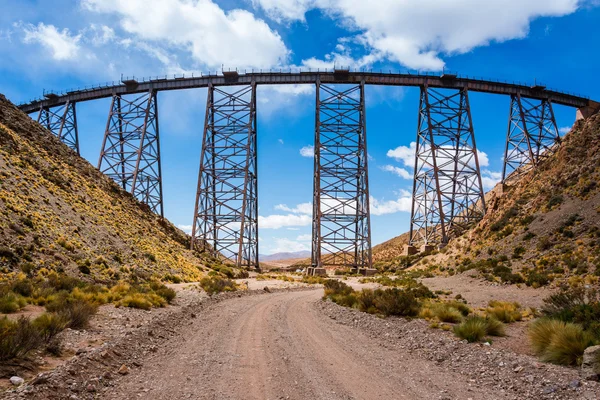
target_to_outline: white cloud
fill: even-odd
[[[386,156],[394,159],[399,162],[402,161],[405,166],[409,167],[414,168],[416,148],[416,142],[411,142],[409,147],[404,146],[400,146],[394,149],[388,150]]]
[[[560,16],[572,13],[585,2],[576,0],[489,0],[483,3],[479,0],[464,0],[457,2],[442,0],[402,1],[394,0],[381,0],[375,4],[362,0],[253,0],[254,4],[261,6],[269,16],[277,20],[287,19],[304,21],[304,14],[311,9],[319,8],[337,20],[340,25],[360,33],[351,38],[344,38],[340,47],[322,60],[310,59],[304,64],[316,67],[331,67],[333,61],[344,62],[357,66],[366,62],[383,61],[398,62],[411,69],[441,70],[445,64],[441,56],[466,53],[479,46],[485,46],[492,42],[500,42],[527,37],[531,21],[539,17]],[[344,45],[348,40],[370,51],[368,56],[354,61]]]
[[[259,216],[258,224],[261,229],[279,229],[283,227],[294,227],[307,226],[311,225],[312,221],[312,216],[304,214],[299,215],[291,214],[285,215],[279,215]]]
[[[191,234],[192,232],[192,225],[186,225],[178,224],[177,227],[183,231],[188,234]]]
[[[399,212],[410,212],[412,205],[412,197],[410,193],[406,191],[402,191],[398,199],[386,201],[382,200],[378,200],[371,196],[370,199],[370,207],[371,215],[375,215],[377,216],[382,215],[393,214]]]
[[[500,172],[496,172],[484,169],[483,169],[481,173],[482,182],[484,189],[484,190],[488,190],[492,189],[501,181],[502,177],[502,173]]]
[[[409,173],[406,169],[390,165],[386,165],[381,167],[382,170],[389,172],[391,172],[396,175],[404,179],[413,179],[413,174]]]
[[[405,146],[400,146],[394,149],[389,149],[386,156],[392,158],[399,162],[402,162],[404,166],[414,168],[416,148],[416,142],[411,142],[409,147]],[[478,149],[477,151],[479,163],[480,167],[489,167],[489,159],[488,154]],[[473,165],[474,167],[474,160]]]
[[[567,126],[569,127],[563,127],[559,128],[559,133],[563,135],[564,135],[570,132],[572,128],[572,126]]]
[[[312,145],[308,145],[303,147],[300,149],[300,155],[304,157],[310,158],[314,158],[314,146]]]
[[[246,10],[234,9],[226,12],[211,0],[192,1],[182,0],[82,0],[83,8],[92,12],[114,14],[119,18],[122,29],[142,40],[169,47],[176,47],[186,50],[195,61],[211,68],[218,68],[222,66],[265,68],[285,64],[289,56],[289,52],[279,34],[271,29],[267,24]]]
[[[116,35],[114,29],[105,25],[97,25],[93,24],[89,27],[93,35],[91,39],[92,44],[98,46],[106,44],[112,41],[116,40]]]
[[[269,254],[283,253],[292,252],[306,251],[311,250],[310,244],[305,243],[285,238],[274,238],[274,244],[266,249]]]
[[[479,150],[477,150],[479,164],[480,168],[483,167],[488,167],[489,165],[489,159],[488,155],[484,152]]]
[[[29,24],[23,28],[25,35],[23,39],[25,43],[39,43],[51,52],[53,59],[59,61],[70,60],[74,59],[78,56],[80,49],[79,43],[81,39],[81,35],[72,35],[68,29],[64,29],[60,31],[53,25],[47,25],[40,23],[36,26]]]
[[[301,214],[312,215],[312,204],[313,203],[310,202],[306,203],[302,203],[293,208],[291,208],[284,204],[280,204],[273,207],[277,210],[288,212],[296,214]]]
[[[307,242],[305,241],[311,242],[312,240],[312,234],[306,234],[302,235],[299,235],[296,240],[303,242],[301,241]]]

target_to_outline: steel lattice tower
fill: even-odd
[[[256,84],[251,84],[228,91],[209,85],[197,194],[193,223],[192,248],[198,247],[211,252],[214,256],[223,255],[242,267],[259,269],[258,256],[258,212],[257,179],[257,136],[256,113]]]
[[[451,236],[459,233],[482,218],[485,212],[484,194],[471,116],[467,90],[435,90],[426,86],[421,88],[421,93],[416,150],[410,237],[410,244],[437,245],[446,244]]]
[[[511,96],[511,104],[502,181],[505,182],[514,171],[519,175],[528,171],[538,165],[540,161],[553,153],[556,145],[560,142],[560,138],[550,100],[536,100],[524,98],[518,94]]]
[[[54,108],[46,107],[41,107],[36,121],[41,124],[55,135],[65,144],[79,154],[79,144],[75,102],[68,102],[63,105]]]
[[[156,91],[152,90],[150,92],[141,94],[129,100],[119,95],[113,96],[98,166],[101,172],[112,178],[125,190],[133,194],[137,199],[146,204],[156,213],[163,217],[162,180],[160,154],[158,112]]]
[[[355,268],[370,268],[372,264],[371,247],[366,130],[364,95],[364,82],[339,91],[333,85],[325,85],[317,81],[314,180],[312,239],[312,267],[319,268],[330,266],[339,266]]]

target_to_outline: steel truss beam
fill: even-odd
[[[552,103],[548,100],[537,100],[525,98],[518,95],[511,95],[511,104],[505,152],[503,174],[502,180],[504,183],[515,170],[514,176],[518,176],[534,168],[545,158],[553,154],[560,139],[552,107]]]
[[[79,148],[78,131],[76,115],[76,103],[67,101],[64,105],[53,107],[41,107],[38,115],[37,122],[41,124],[59,138],[62,142],[75,151],[80,154]]]
[[[215,256],[221,255],[230,259],[240,267],[259,268],[258,257],[257,137],[256,106],[256,84],[225,89],[209,86],[196,201],[193,224],[192,247],[209,251]]]
[[[157,214],[163,217],[162,177],[161,171],[157,95],[156,91],[152,91],[127,99],[120,95],[113,96],[98,165],[99,170],[113,179],[125,190],[133,194],[137,199],[146,204]]]
[[[329,266],[338,266],[356,268],[370,268],[372,264],[371,247],[366,129],[364,94],[364,81],[357,85],[343,85],[344,89],[339,91],[336,86],[322,84],[317,80],[313,207],[312,242],[312,266],[318,268]]]
[[[420,106],[416,150],[410,237],[410,245],[443,245],[448,243],[450,237],[458,234],[482,218],[485,212],[484,194],[467,91],[466,89],[450,90],[433,89],[426,86],[421,88]]]

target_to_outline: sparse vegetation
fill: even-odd
[[[223,292],[229,292],[237,290],[237,286],[233,280],[227,279],[215,276],[203,278],[199,283],[203,290],[205,290],[207,294],[212,295]]]
[[[454,332],[456,336],[471,343],[474,342],[482,341],[485,336],[505,336],[504,327],[501,322],[493,318],[485,318],[476,315],[466,318],[461,324],[454,326]]]

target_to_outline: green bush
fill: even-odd
[[[325,298],[329,297],[333,295],[348,295],[353,293],[353,289],[349,286],[343,282],[334,279],[330,279],[324,282],[324,296]]]
[[[475,315],[469,317],[460,324],[454,327],[454,331],[455,335],[462,339],[465,339],[469,342],[477,342],[482,340],[486,335],[493,336],[505,336],[504,326],[501,322],[493,318],[485,318]]]
[[[126,296],[115,305],[120,306],[146,310],[150,310],[153,306],[153,304],[147,297],[140,293],[131,294]]]
[[[211,277],[206,277],[202,279],[199,283],[202,288],[208,293],[206,294],[212,295],[217,293],[235,291],[237,290],[237,285],[231,280],[222,278],[215,276]]]
[[[580,285],[575,287],[562,285],[560,291],[544,299],[544,305],[541,312],[547,317],[565,322],[570,322],[579,324],[586,330],[596,335],[596,339],[600,340],[600,290],[592,287],[588,288]]]
[[[449,304],[443,303],[439,303],[441,304],[436,304],[433,308],[433,314],[437,317],[439,321],[443,322],[452,323],[458,323],[462,321],[463,317],[462,313],[460,311]]]
[[[52,301],[46,304],[46,310],[50,312],[54,312],[67,321],[67,327],[74,329],[83,329],[87,327],[91,318],[98,311],[98,305],[86,299],[76,299],[67,295],[63,295],[56,298]]]
[[[521,311],[521,307],[519,303],[504,302],[498,301],[490,301],[486,310],[486,315],[504,323],[512,323],[517,321],[521,321],[523,317]]]
[[[375,297],[375,306],[379,312],[385,316],[400,316],[413,317],[419,314],[420,308],[420,302],[411,291],[402,290],[397,288],[392,288],[385,290],[378,289],[374,291]]]
[[[590,333],[585,331],[581,325],[548,319],[539,319],[531,325],[529,333],[534,350],[540,356],[543,361],[561,365],[580,365],[582,360],[583,354],[586,348],[595,344],[594,337]]]
[[[377,310],[375,302],[376,297],[374,291],[370,289],[364,289],[357,294],[357,308],[361,311],[373,314],[377,314]]]
[[[27,304],[24,298],[11,292],[8,292],[0,297],[0,313],[8,314],[17,312]]]
[[[34,327],[38,332],[40,336],[44,343],[48,344],[62,331],[66,328],[69,322],[64,316],[54,313],[44,313],[35,319],[32,323]]]
[[[0,361],[4,361],[24,357],[33,350],[41,346],[42,342],[42,338],[36,329],[27,318],[21,317],[16,321],[12,321],[5,317],[0,320]]]
[[[487,324],[485,319],[475,316],[473,316],[468,318],[460,324],[454,327],[454,332],[456,336],[462,339],[466,340],[471,343],[481,341],[486,335],[486,330]]]

